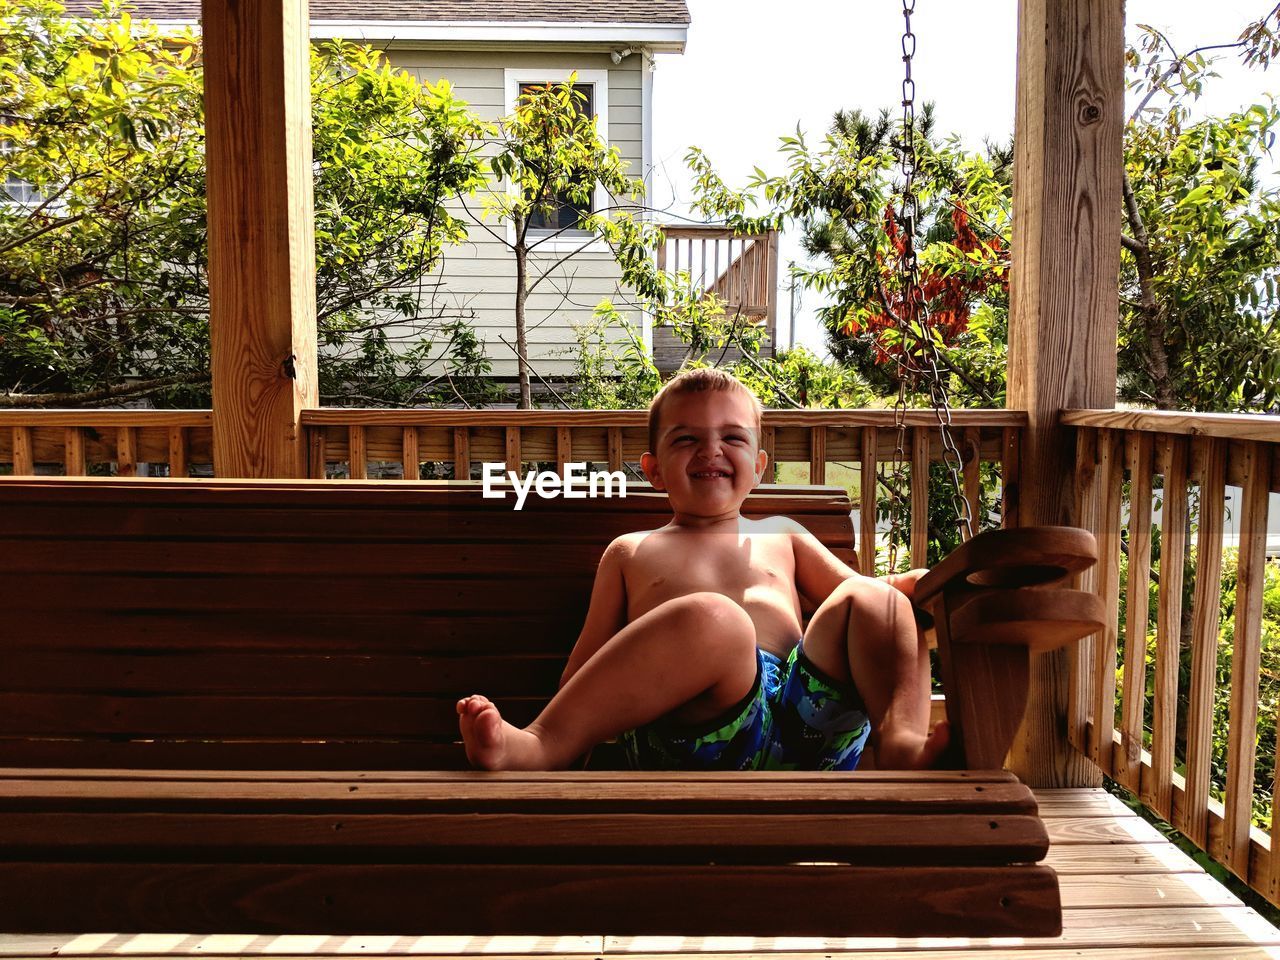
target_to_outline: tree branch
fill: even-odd
[[[210,382],[210,374],[206,372],[182,374],[129,384],[122,384],[85,391],[52,393],[26,394],[12,393],[0,394],[0,408],[33,408],[90,406],[129,397],[136,398],[175,386]]]

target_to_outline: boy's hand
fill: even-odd
[[[880,578],[891,586],[910,599],[914,599],[914,593],[917,582],[930,571],[926,568],[916,568],[900,574],[888,574]]]

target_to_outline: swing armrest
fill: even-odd
[[[950,639],[953,644],[973,644],[1020,645],[1033,652],[1042,652],[1058,648],[1102,630],[1105,618],[1102,598],[1090,592],[1068,589],[994,589],[981,592],[957,608],[951,615]]]
[[[1056,649],[1101,629],[1104,620],[1102,599],[1090,593],[1063,587],[1062,581],[1097,562],[1096,540],[1090,532],[1069,527],[1037,527],[985,532],[965,543],[917,583],[914,600],[933,617],[937,631],[939,660],[953,740],[945,765],[974,768],[1001,767],[1022,720],[1029,688],[1030,653]]]

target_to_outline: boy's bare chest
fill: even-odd
[[[630,613],[633,618],[665,601],[698,592],[714,592],[728,596],[748,608],[760,604],[790,607],[796,600],[794,558],[789,539],[785,537],[735,537],[726,535],[706,537],[702,542],[682,542],[681,538],[674,538],[649,550],[639,549],[625,572]]]

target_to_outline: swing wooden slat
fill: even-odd
[[[620,936],[697,930],[703,936],[828,936],[869,929],[909,931],[916,935],[1037,935],[1060,925],[1056,877],[1049,867],[1029,866],[1021,871],[1018,885],[1009,884],[1009,867],[796,865],[785,868],[769,865],[601,865],[242,863],[119,862],[101,863],[31,862],[0,868],[0,898],[25,932],[62,931],[72,924],[94,930],[285,933],[322,931],[329,935],[437,933],[539,935],[604,929]],[[769,896],[768,909],[752,908],[765,889]]]

